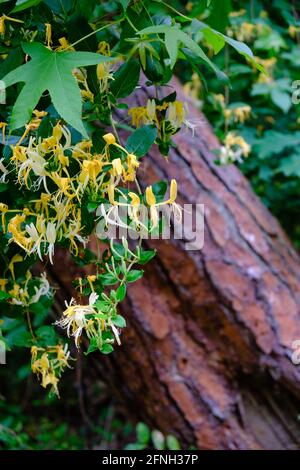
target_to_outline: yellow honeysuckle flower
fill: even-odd
[[[96,183],[96,179],[101,170],[102,170],[103,164],[104,163],[99,160],[95,159],[96,160],[84,160],[82,163],[82,169],[78,179],[81,183],[84,183],[90,180]]]
[[[2,291],[6,291],[6,286],[8,282],[8,280],[4,278],[0,278],[0,290]]]
[[[169,205],[173,205],[176,209],[180,210],[179,206],[175,204],[175,202],[177,195],[177,183],[175,179],[171,179],[170,190],[170,198],[165,201],[160,202],[158,203],[156,202],[156,198],[153,192],[152,186],[147,187],[145,193],[146,202],[150,208],[150,217],[153,227],[156,227],[158,224],[158,213],[156,208],[159,206],[169,204]]]
[[[50,23],[45,23],[46,31],[45,31],[46,33],[45,38],[46,44],[49,49],[51,49],[52,41],[52,27]]]
[[[106,145],[111,145],[116,143],[116,141],[115,137],[112,133],[108,133],[104,135],[103,136],[104,141],[108,144]]]
[[[86,330],[88,326],[88,322],[87,315],[97,314],[94,305],[98,298],[98,294],[92,293],[89,297],[89,305],[80,305],[76,304],[75,300],[71,299],[70,303],[64,302],[67,308],[63,313],[63,318],[55,323],[62,328],[66,329],[68,337],[72,334],[75,338],[75,342],[77,349],[79,346],[79,339],[84,329]]]
[[[58,41],[60,44],[60,46],[55,50],[58,51],[59,51],[67,49],[70,51],[75,51],[74,47],[70,46],[69,42],[68,41],[65,37],[62,37],[58,39]]]
[[[152,186],[148,186],[150,187],[147,187],[145,193],[147,205],[151,206],[156,204],[156,198],[153,192]]]
[[[98,45],[98,49],[97,52],[103,55],[110,56],[111,54],[110,47],[109,43],[105,41],[100,41]]]
[[[149,119],[147,109],[147,108],[143,106],[141,107],[133,107],[128,110],[128,115],[131,116],[132,125],[135,127],[140,127],[141,125],[149,123]]]
[[[3,35],[5,34],[5,21],[9,21],[19,23],[24,23],[24,21],[14,18],[4,15],[3,14],[0,18],[0,34]]]
[[[86,99],[92,102],[94,102],[94,94],[89,90],[81,90],[81,95],[83,99]]]
[[[13,280],[15,281],[14,264],[18,262],[22,262],[23,261],[23,257],[19,254],[15,254],[17,255],[14,255],[10,262],[8,266],[8,270],[10,270]]]
[[[2,226],[2,230],[4,234],[6,232],[5,227],[5,215],[8,211],[8,206],[6,204],[2,203],[0,203],[1,220]]]
[[[186,114],[186,109],[185,111],[184,103],[180,101],[174,101],[173,103],[169,103],[169,106],[168,106],[166,119],[171,122],[172,126],[176,128],[180,127],[183,122],[184,122]]]
[[[7,125],[8,124],[4,122],[0,122],[0,129],[2,129],[2,143],[5,144],[5,132]]]
[[[128,194],[131,199],[131,205],[134,207],[138,207],[140,204],[140,200],[139,196],[136,193],[130,192]]]
[[[115,177],[121,176],[124,171],[124,166],[123,168],[122,162],[120,158],[115,158],[117,159],[112,160],[111,164],[112,164],[111,174]]]
[[[97,277],[96,275],[88,275],[87,278],[89,284],[92,292],[94,292],[93,282],[94,283],[96,281]]]

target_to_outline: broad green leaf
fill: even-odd
[[[300,144],[300,132],[296,132],[287,134],[272,130],[267,130],[264,134],[263,138],[260,139],[254,144],[253,149],[260,159],[268,158],[273,155],[277,155],[281,153],[286,149],[295,147],[295,146]]]
[[[229,14],[232,10],[232,5],[231,0],[211,0],[208,5],[211,6],[211,12],[208,18],[209,25],[217,30],[223,32],[228,24],[228,20]]]
[[[156,26],[151,26],[143,29],[136,33],[140,35],[157,34],[161,34],[168,35],[172,34],[173,40],[177,39],[177,43],[178,42],[182,43],[185,47],[191,51],[198,57],[204,61],[217,73],[217,68],[211,61],[207,56],[200,46],[186,33],[180,29],[179,25],[170,26],[168,25],[158,25]],[[171,61],[174,60],[174,52],[173,50],[170,56]],[[167,52],[170,54],[170,51]]]
[[[287,157],[282,158],[278,167],[277,172],[282,172],[286,177],[293,176],[300,177],[300,153],[295,153]]]
[[[283,91],[278,88],[273,88],[271,91],[271,98],[274,104],[280,108],[284,113],[287,113],[290,109],[292,105],[291,95]]]
[[[126,150],[130,153],[134,153],[138,158],[144,156],[149,150],[154,143],[157,135],[157,131],[156,127],[149,125],[137,129],[131,134],[126,143]]]
[[[250,48],[244,43],[231,38],[225,35],[222,35],[222,36],[226,42],[230,45],[238,52],[242,55],[247,56],[245,57],[253,58],[253,54]]]
[[[216,54],[218,54],[225,44],[225,39],[220,34],[216,34],[210,27],[206,27],[201,31],[207,42],[213,47],[215,55]]]
[[[16,4],[12,12],[13,13],[19,12],[31,7],[37,6],[41,1],[42,0],[17,0]]]
[[[76,81],[72,74],[72,68],[94,65],[110,60],[109,58],[96,53],[67,51],[55,52],[51,51],[41,44],[37,43],[24,43],[22,46],[25,53],[31,57],[30,61],[7,74],[2,79],[7,87],[19,82],[25,83],[14,105],[11,118],[10,129],[13,130],[24,126],[30,119],[33,111],[43,93],[47,90],[49,93],[55,108],[62,118],[85,137],[88,137],[81,119],[82,104],[80,90]]]
[[[110,89],[115,98],[122,98],[126,97],[132,93],[137,85],[139,81],[140,73],[140,66],[138,60],[132,59],[125,63],[115,72],[113,76],[114,80],[111,82]]]
[[[47,345],[51,345],[55,344],[56,339],[56,333],[54,327],[47,325],[46,325],[39,327],[36,331],[36,335],[38,338],[43,340]]]
[[[176,62],[178,53],[178,39],[176,35],[177,34],[174,34],[172,29],[171,29],[165,33],[165,46],[167,51],[170,58],[170,67],[173,68]]]

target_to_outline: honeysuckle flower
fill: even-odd
[[[116,141],[115,137],[112,133],[108,133],[104,135],[103,134],[103,138],[107,145],[111,145],[116,143]]]
[[[33,223],[29,223],[31,224],[25,226],[27,232],[33,244],[33,246],[30,251],[30,253],[37,253],[41,261],[42,259],[41,248],[41,244],[43,237],[43,233],[39,234],[37,229],[35,225]]]
[[[0,278],[0,290],[5,292],[6,290],[6,286],[8,282],[8,279],[2,278]]]
[[[150,217],[152,225],[154,229],[158,224],[158,214],[157,207],[164,205],[170,205],[174,207],[177,212],[181,212],[179,206],[175,202],[177,195],[177,183],[175,179],[172,179],[170,186],[170,198],[164,201],[157,203],[156,198],[153,192],[152,186],[147,187],[145,192],[145,196],[147,204],[150,208]]]
[[[5,34],[5,21],[7,21],[19,23],[24,23],[24,21],[14,18],[4,15],[3,14],[0,18],[0,34],[3,35]]]
[[[66,367],[70,368],[69,361],[71,359],[67,344],[63,347],[60,343],[59,345],[51,346],[44,348],[36,346],[32,346],[31,351],[31,367],[32,371],[41,380],[41,384],[45,389],[49,384],[51,387],[51,391],[59,396],[58,387],[59,378]]]
[[[5,216],[8,211],[9,210],[7,205],[3,203],[0,203],[0,208],[1,218],[2,230],[4,234],[6,231],[6,227]]]
[[[116,177],[121,176],[124,171],[124,166],[123,168],[122,162],[120,158],[115,158],[117,159],[112,160],[111,165],[112,163],[112,168],[111,172],[112,176]]]
[[[5,158],[1,158],[0,161],[0,170],[2,173],[1,178],[0,176],[0,181],[1,183],[5,183],[6,182],[6,178],[9,173],[9,172],[6,167],[5,167],[3,163],[4,159]]]
[[[78,305],[73,297],[69,304],[65,302],[67,308],[63,313],[62,319],[54,323],[62,328],[67,330],[68,337],[73,336],[75,340],[76,347],[79,348],[79,339],[84,329],[88,330],[89,323],[88,325],[89,319],[88,317],[97,313],[94,307],[94,305],[97,300],[99,296],[95,293],[92,293],[89,297],[89,305]]]
[[[48,48],[51,49],[52,41],[52,27],[50,23],[45,23],[46,30],[45,31],[45,41]]]
[[[249,153],[250,153],[251,149],[250,145],[244,140],[242,136],[237,135],[233,132],[229,132],[226,137],[224,143],[225,145],[221,146],[220,150],[220,154],[219,156],[221,164],[225,164],[232,163],[236,161],[238,162],[242,162],[242,157],[248,157]]]
[[[20,246],[22,248],[27,251],[28,249],[28,245],[29,239],[24,235],[26,235],[26,231],[22,229],[22,224],[25,222],[26,216],[25,214],[17,214],[9,221],[7,230],[10,234],[11,232],[12,237],[9,241],[9,243],[14,242]]]
[[[48,298],[51,294],[51,288],[49,283],[46,277],[46,273],[42,273],[40,280],[39,278],[40,283],[39,287],[35,286],[34,285],[35,294],[29,299],[29,303],[31,304],[39,302],[39,301],[42,296],[47,296]]]
[[[4,122],[0,122],[0,129],[2,129],[2,144],[5,144],[5,132],[7,125],[8,124]]]
[[[52,222],[48,222],[46,230],[46,239],[48,243],[48,247],[46,251],[49,257],[50,263],[53,264],[54,246],[56,239],[56,225]]]
[[[240,106],[235,108],[229,109],[231,108],[224,109],[223,114],[224,112],[224,116],[228,121],[232,116],[234,122],[239,122],[243,124],[250,117],[251,113],[251,107],[248,105],[243,105],[245,106]]]

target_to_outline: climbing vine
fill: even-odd
[[[0,107],[2,132],[0,165],[1,217],[0,249],[1,259],[0,299],[2,315],[0,337],[8,349],[23,347],[31,350],[31,367],[43,386],[58,394],[58,382],[65,369],[73,365],[71,340],[87,354],[99,349],[104,354],[111,353],[121,342],[121,334],[126,325],[126,319],[118,313],[118,305],[125,298],[127,285],[140,279],[143,274],[142,268],[156,253],[143,248],[142,240],[154,232],[158,234],[164,229],[159,210],[163,205],[171,208],[176,218],[181,219],[181,207],[176,203],[177,185],[176,180],[155,182],[143,191],[138,183],[138,172],[153,145],[157,146],[163,158],[167,158],[170,147],[175,146],[173,136],[184,126],[193,135],[195,125],[190,118],[187,104],[178,100],[170,82],[176,67],[187,61],[202,81],[207,70],[211,70],[222,86],[230,80],[216,65],[213,56],[226,47],[231,47],[240,54],[240,58],[264,73],[264,69],[245,44],[218,31],[181,7],[174,2],[140,0],[103,2],[95,1],[18,0],[1,2],[2,14],[0,21],[1,46],[0,78],[2,82],[1,97],[6,99]],[[47,268],[56,265],[56,250],[66,250],[79,266],[89,265],[90,274],[73,280],[74,298],[65,300],[65,308],[56,321],[49,315],[55,292],[47,278]],[[139,86],[153,87],[153,98],[137,107],[129,107],[127,99]],[[104,232],[111,225],[131,229],[135,234],[135,241],[129,243],[125,237],[117,239]],[[227,143],[234,155],[248,154],[244,141],[232,137]],[[203,21],[207,16],[207,11],[220,8],[220,1],[202,1]],[[147,207],[149,218],[141,217],[143,207]],[[122,216],[116,211],[121,208],[126,209]]]

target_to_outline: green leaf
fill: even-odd
[[[173,68],[176,62],[178,53],[178,39],[176,33],[174,35],[174,31],[171,29],[168,31],[166,31],[165,36],[165,46],[167,51],[170,58],[170,67]]]
[[[122,284],[117,288],[116,293],[116,299],[121,302],[122,301],[123,301],[126,295],[126,285],[124,284]]]
[[[126,320],[121,315],[117,315],[112,321],[113,321],[113,324],[120,328],[125,328],[126,326]]]
[[[9,298],[11,298],[11,295],[10,295],[4,291],[1,290],[0,293],[0,301],[3,301]]]
[[[49,325],[45,326],[42,326],[36,330],[36,334],[38,338],[42,339],[48,346],[51,345],[55,344],[57,337],[56,339],[56,334],[55,329],[51,326],[47,326]]]
[[[157,135],[157,128],[151,125],[147,125],[137,129],[130,135],[126,143],[126,150],[130,153],[134,153],[138,158],[144,156],[149,150],[154,143]]]
[[[96,53],[67,51],[55,52],[38,43],[24,43],[22,46],[25,53],[30,56],[32,60],[12,71],[2,78],[7,87],[19,82],[24,82],[25,84],[14,105],[12,113],[10,127],[12,131],[25,125],[30,119],[33,111],[43,93],[48,90],[54,106],[62,118],[85,137],[88,137],[81,119],[81,110],[82,106],[80,90],[74,77],[71,72],[72,68],[93,65],[109,60],[109,58]]]
[[[127,450],[141,450],[145,449],[146,446],[143,444],[136,442],[138,443],[130,443],[126,445],[124,449]]]
[[[253,54],[250,48],[244,43],[231,38],[225,35],[222,35],[225,41],[229,44],[238,52],[242,55],[247,56],[245,57],[253,58]]]
[[[145,423],[141,422],[139,422],[136,427],[136,431],[138,443],[143,444],[148,444],[150,439],[151,434],[149,428]]]
[[[96,338],[91,338],[88,349],[87,350],[86,355],[87,355],[95,351],[95,350],[99,349],[99,347],[98,342]]]
[[[276,87],[271,90],[271,98],[274,104],[280,108],[284,113],[287,113],[290,109],[292,105],[291,95],[283,91]]]
[[[110,354],[114,350],[112,345],[108,343],[104,343],[101,349],[99,350],[104,354]]]
[[[180,444],[178,440],[175,436],[172,435],[168,435],[166,438],[166,444],[168,449],[171,450],[180,450],[181,448]]]
[[[168,36],[172,35],[173,40],[183,44],[187,48],[194,53],[194,54],[205,62],[217,73],[218,71],[217,67],[213,64],[199,45],[186,33],[180,29],[179,25],[175,24],[174,26],[164,25],[151,26],[143,29],[135,34],[141,35],[156,34],[163,34]],[[168,51],[170,57],[171,63],[174,58],[174,51],[173,49],[170,56],[170,51]]]
[[[141,270],[132,270],[127,274],[126,278],[126,281],[130,283],[130,282],[134,282],[140,279],[143,275],[143,271]]]
[[[229,14],[232,10],[231,0],[211,0],[210,5],[211,3],[211,12],[208,18],[209,25],[217,30],[223,32],[228,24],[228,20]]]
[[[262,159],[267,158],[273,155],[278,155],[286,149],[295,147],[295,146],[300,144],[300,132],[289,133],[287,134],[272,130],[267,130],[264,134],[263,138],[257,140],[254,144],[253,149],[258,156],[258,157]]]
[[[113,75],[114,80],[112,80],[110,87],[111,92],[115,98],[122,98],[126,97],[132,93],[137,85],[139,81],[140,73],[140,66],[138,60],[132,59],[122,65]]]
[[[130,0],[116,0],[118,4],[119,3],[121,4],[124,11],[126,11],[129,4]]]
[[[209,27],[207,27],[202,30],[201,31],[207,42],[213,47],[215,55],[216,54],[218,54],[225,44],[225,40],[223,36],[220,34],[218,34],[213,30]]]
[[[12,12],[13,13],[19,12],[31,7],[37,6],[41,1],[42,0],[17,0],[16,4]]]
[[[155,256],[156,252],[155,250],[145,250],[147,251],[142,251],[139,256],[139,263],[141,264],[145,264],[147,263]]]
[[[279,165],[278,169],[276,171],[277,173],[281,172],[282,173],[287,177],[292,176],[300,177],[300,154],[295,153],[287,157],[282,158]]]

